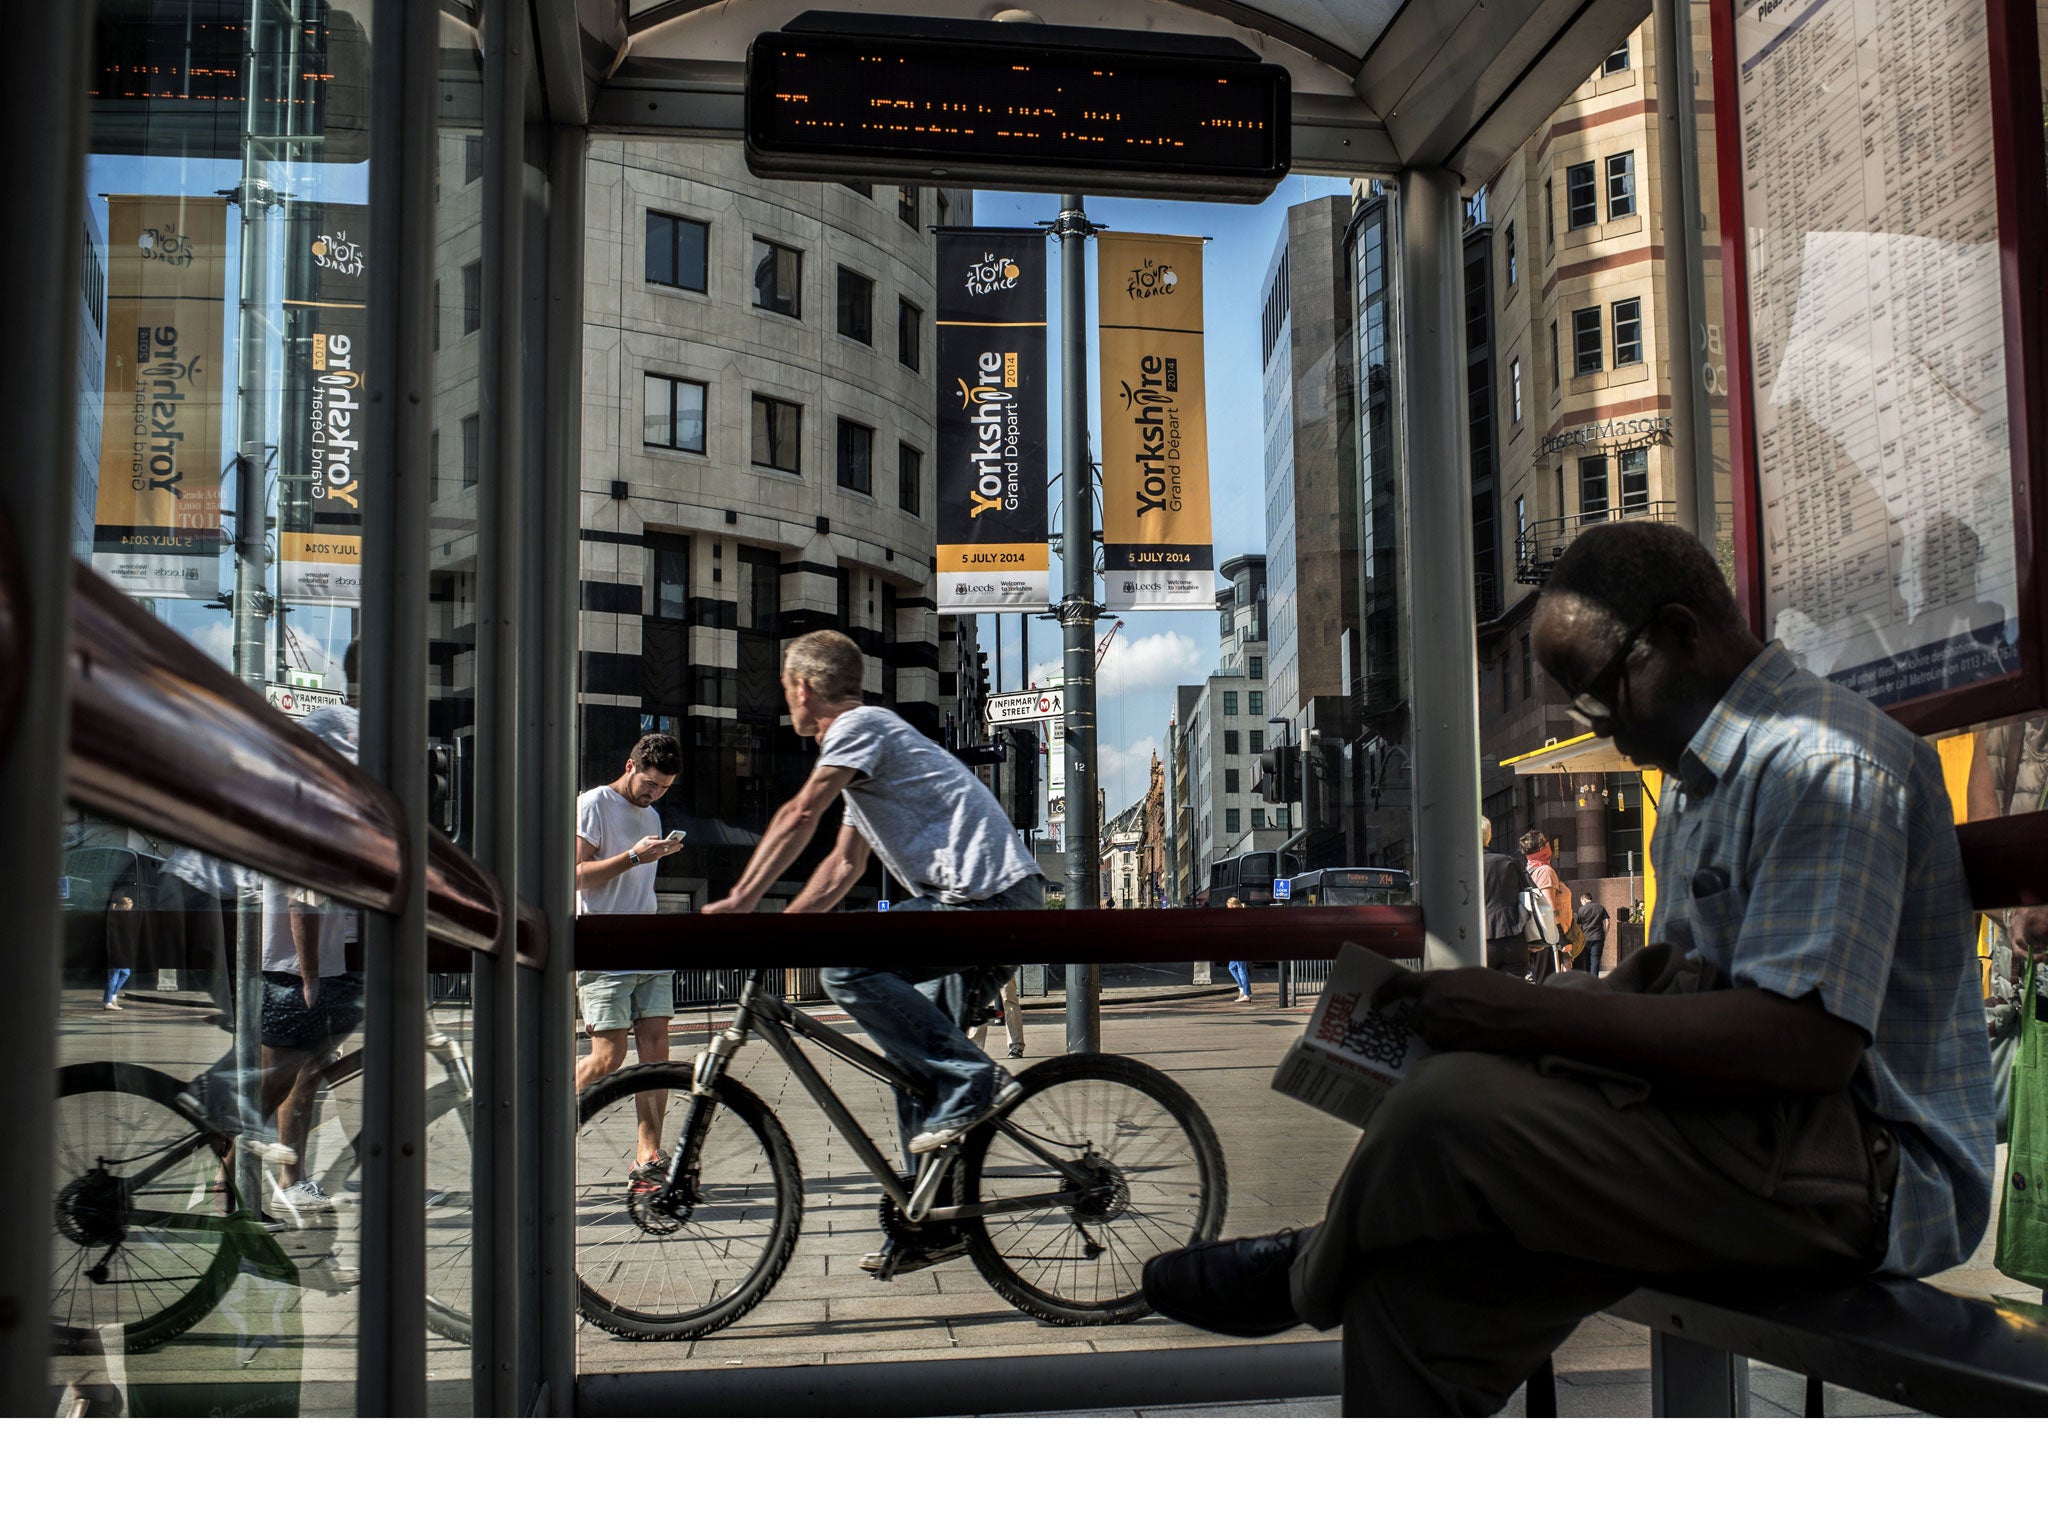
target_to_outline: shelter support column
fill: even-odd
[[[1460,182],[1450,169],[1410,167],[1399,175],[1397,289],[1400,386],[1397,395],[1402,459],[1400,495],[1408,577],[1408,654],[1413,706],[1414,872],[1425,925],[1424,968],[1484,964],[1485,924],[1480,874],[1477,649],[1468,410],[1466,394]]]

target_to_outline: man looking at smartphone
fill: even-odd
[[[577,800],[576,882],[578,914],[652,914],[656,909],[656,862],[682,848],[681,832],[664,836],[654,805],[672,785],[681,765],[679,743],[667,733],[649,733],[634,745],[618,780],[583,792]],[[625,1064],[627,1031],[633,1032],[640,1062],[667,1061],[673,997],[672,972],[666,971],[582,972],[578,974],[578,997],[592,1048],[578,1063],[575,1085],[579,1091]],[[660,1134],[667,1094],[645,1092],[637,1097],[638,1131],[636,1158],[630,1174],[635,1188],[659,1186],[665,1174]]]

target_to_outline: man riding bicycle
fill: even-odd
[[[909,896],[897,910],[1016,910],[1042,907],[1041,877],[992,793],[956,759],[886,708],[862,704],[864,657],[850,637],[818,630],[792,641],[785,653],[781,681],[795,731],[820,742],[819,763],[798,795],[779,809],[731,895],[704,908],[707,914],[749,912],[810,843],[834,798],[844,801],[844,821],[836,843],[786,911],[809,912],[833,909],[861,877],[874,850]],[[923,966],[826,968],[821,978],[826,991],[900,1068],[929,1086],[920,1100],[898,1094],[898,1123],[914,1173],[917,1158],[945,1147],[1012,1101],[1017,1085],[962,1029],[977,992],[1002,978],[941,962]],[[860,1262],[870,1272],[902,1274],[958,1255],[958,1244],[897,1255],[895,1238]]]

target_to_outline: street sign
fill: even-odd
[[[265,684],[266,701],[287,715],[306,716],[323,707],[342,705],[345,701],[345,694],[335,691],[316,689],[304,689],[275,684]]]
[[[1047,781],[1049,792],[1063,793],[1066,781],[1066,761],[1064,717],[1051,720],[1048,724],[1048,766]]]
[[[879,900],[877,910],[881,912],[887,912],[891,907],[891,902],[887,900]]]
[[[1291,895],[1291,880],[1287,878],[1275,878],[1273,882],[1273,894],[1275,900],[1288,900]]]
[[[1035,689],[1026,692],[992,695],[986,700],[985,717],[989,725],[1027,724],[1058,719],[1064,714],[1062,692],[1052,689]]]

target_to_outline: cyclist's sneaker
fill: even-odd
[[[864,1255],[859,1262],[859,1267],[865,1272],[887,1279],[931,1267],[964,1256],[967,1250],[966,1240],[957,1238],[928,1248],[890,1236],[881,1250]]]
[[[273,1141],[258,1135],[244,1135],[237,1138],[237,1145],[265,1163],[284,1167],[298,1163],[298,1155],[290,1146],[280,1141]]]
[[[1012,1059],[1022,1059],[1025,1055],[1025,1049],[1023,1044],[1020,1042],[1009,1045],[1007,1056]]]
[[[314,1216],[332,1213],[335,1204],[316,1180],[302,1179],[289,1186],[278,1185],[275,1190],[275,1197],[297,1225],[303,1226]]]
[[[644,1195],[658,1192],[664,1187],[668,1173],[669,1159],[665,1156],[658,1156],[632,1166],[629,1178],[629,1195]]]
[[[923,1131],[909,1142],[908,1151],[915,1158],[948,1146],[978,1125],[1006,1109],[1022,1094],[1022,1086],[1006,1073],[1000,1073],[1002,1080],[989,1106],[969,1121],[944,1129]]]

